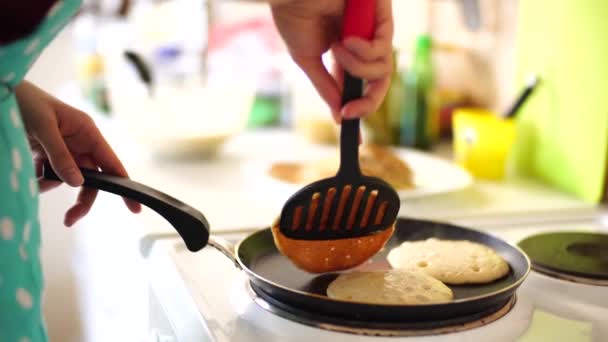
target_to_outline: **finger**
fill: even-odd
[[[341,123],[342,117],[341,111],[342,99],[343,86],[344,78],[344,69],[340,65],[333,56],[331,67],[331,73],[337,85],[339,90],[340,100],[340,106],[334,110],[332,110],[332,117],[337,124]]]
[[[392,0],[377,0],[376,5],[376,29],[374,33],[374,37],[373,42],[382,42],[383,46],[387,46],[383,44],[388,43],[391,47],[394,34],[394,23],[392,9]]]
[[[38,184],[39,192],[42,193],[50,190],[57,187],[62,184],[62,182],[50,180],[43,179],[42,176],[43,172],[42,171],[42,165],[47,159],[45,155],[40,155],[35,157],[34,161],[35,163],[35,173],[38,180]]]
[[[47,180],[39,179],[38,182],[39,192],[42,193],[53,189],[61,185],[63,183],[62,182]]]
[[[371,40],[367,40],[356,37],[349,37],[345,39],[343,43],[348,50],[364,61],[372,61],[383,58],[392,53],[392,44],[394,32],[394,25],[392,11],[392,5],[391,0],[378,0],[376,3],[376,26],[374,32],[374,38]]]
[[[95,189],[90,188],[82,187],[79,193],[75,204],[67,211],[64,219],[64,223],[67,227],[71,226],[87,214],[90,210],[96,198],[98,191]],[[96,169],[95,163],[89,158],[84,158],[78,161],[78,163],[81,167],[92,169]]]
[[[338,113],[340,109],[340,92],[337,83],[324,66],[320,57],[311,58],[295,59],[295,61],[308,77],[319,94],[328,105],[332,111]]]
[[[36,132],[36,136],[43,148],[53,169],[62,180],[71,186],[75,187],[80,186],[83,182],[83,178],[73,158],[71,153],[67,147],[64,140],[56,126],[51,125]]]
[[[81,125],[79,131],[88,137],[85,143],[87,151],[83,151],[89,155],[90,164],[94,169],[101,168],[102,171],[116,176],[129,177],[124,167],[99,130],[92,119],[84,113],[62,102],[57,104],[57,110],[63,112],[70,112],[74,117],[74,111],[79,114]],[[127,206],[131,211],[136,213],[140,211],[141,207],[139,203],[128,201]]]
[[[340,44],[335,44],[332,49],[337,62],[352,75],[367,80],[377,80],[386,77],[390,74],[392,67],[389,59],[381,59],[370,62],[365,62],[350,52]]]
[[[380,39],[376,39],[369,41],[356,37],[347,37],[342,44],[345,49],[360,59],[366,62],[369,62],[384,58],[392,53],[392,45],[390,40]]]
[[[95,147],[91,154],[94,162],[94,166],[99,168],[106,173],[123,177],[128,177],[128,174],[124,166],[108,143],[96,127],[91,129],[91,139],[95,139]],[[139,213],[141,210],[141,203],[124,198],[123,199],[129,210],[134,213]]]
[[[133,213],[137,213],[141,212],[141,204],[138,202],[125,198],[123,198],[123,200],[128,209]]]
[[[368,83],[363,97],[349,102],[343,107],[342,112],[343,117],[348,118],[363,117],[376,111],[379,107],[387,91],[390,84],[390,78],[386,78]]]

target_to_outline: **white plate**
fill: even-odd
[[[450,162],[427,153],[405,148],[393,148],[393,151],[406,162],[412,171],[415,185],[414,189],[405,189],[397,192],[402,200],[417,198],[460,190],[472,184],[473,180],[472,176],[464,169]],[[266,189],[265,192],[283,196],[288,196],[299,190],[304,185],[297,185],[281,181],[269,175],[268,171],[274,162],[304,162],[311,159],[289,159],[274,160],[272,163],[251,165],[247,169],[247,173],[254,174],[257,181],[261,183],[260,187]],[[319,150],[306,155],[313,156],[317,160],[326,156],[331,156],[336,150],[319,146]]]

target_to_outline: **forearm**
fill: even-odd
[[[49,112],[53,110],[53,100],[52,96],[28,81],[22,81],[15,89],[16,98],[19,105],[21,115],[27,132],[31,134],[33,130],[40,128],[45,122],[45,116],[48,116]]]

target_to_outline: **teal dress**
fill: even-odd
[[[77,11],[80,5],[80,0],[60,0],[49,11],[45,19],[30,35],[8,45],[0,45],[0,342],[32,342],[47,341],[41,308],[43,281],[39,253],[41,244],[40,239],[40,225],[38,213],[38,189],[33,162],[20,113],[13,90],[23,79],[26,73],[42,51]]]

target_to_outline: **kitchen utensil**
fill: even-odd
[[[149,95],[153,97],[154,87],[154,79],[152,69],[144,59],[144,58],[137,53],[133,51],[128,50],[124,52],[124,56],[127,61],[133,65],[136,72],[141,82],[145,84],[148,89]]]
[[[112,193],[134,200],[146,206],[155,211],[166,219],[172,225],[182,238],[187,247],[190,251],[197,251],[203,248],[207,243],[209,235],[209,225],[203,214],[197,210],[178,200],[168,195],[144,185],[126,178],[109,175],[98,171],[82,168],[81,171],[84,178],[83,187],[93,188]],[[50,180],[61,181],[48,162],[43,164],[43,178]]]
[[[539,79],[537,75],[532,75],[526,86],[508,111],[504,115],[505,118],[513,118],[517,114],[519,110],[523,105],[532,93],[538,84],[539,83]]]
[[[325,295],[326,287],[338,274],[314,275],[299,269],[277,250],[270,228],[261,229],[243,239],[234,249],[219,238],[209,237],[209,226],[201,213],[176,199],[146,186],[125,178],[109,176],[97,171],[83,169],[86,186],[117,194],[142,203],[165,217],[178,231],[189,250],[196,251],[209,244],[228,256],[234,263],[248,275],[253,290],[266,300],[285,304],[287,309],[305,310],[332,317],[340,317],[368,323],[397,322],[405,327],[414,324],[436,327],[441,324],[452,324],[462,317],[496,311],[509,301],[530,271],[530,261],[521,250],[494,236],[478,231],[443,223],[409,219],[400,219],[396,222],[395,231],[385,248],[372,258],[366,267],[376,269],[386,269],[390,267],[386,259],[388,252],[405,241],[419,240],[433,237],[442,239],[469,240],[484,244],[493,249],[509,263],[510,271],[507,276],[489,284],[451,286],[455,299],[449,303],[422,305],[380,305],[334,300]],[[43,169],[43,178],[53,180],[59,180],[47,163]]]
[[[453,122],[454,152],[455,161],[461,166],[471,172],[475,177],[484,179],[497,180],[504,179],[512,145],[516,135],[515,124],[512,119],[504,119],[492,112],[480,109],[461,108],[454,111]]]
[[[279,228],[285,236],[296,239],[323,240],[349,238],[370,235],[391,227],[398,214],[400,203],[398,194],[389,184],[378,178],[363,176],[360,170],[358,153],[359,139],[359,119],[342,120],[340,142],[340,166],[336,176],[315,182],[303,188],[288,199],[281,212]],[[374,28],[375,0],[350,0],[346,2],[343,23],[343,37],[356,36],[369,39],[373,37]],[[363,90],[363,81],[345,72],[342,105],[361,97]]]

